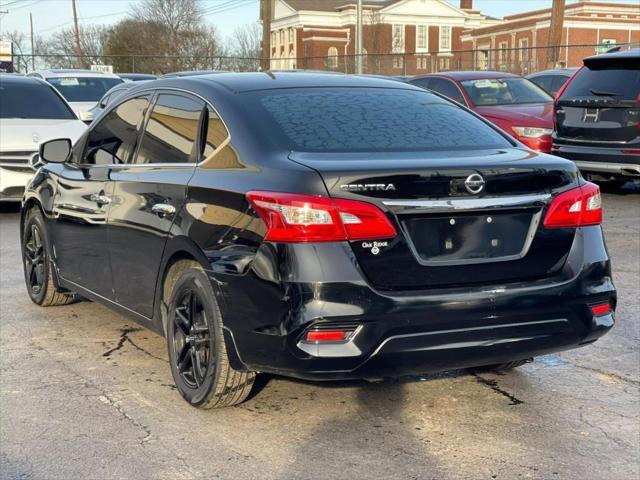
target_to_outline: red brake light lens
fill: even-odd
[[[605,315],[611,312],[611,307],[609,303],[603,303],[605,304],[600,304],[591,306],[591,310],[594,316],[600,316]]]
[[[548,209],[544,221],[545,228],[566,228],[593,225],[599,225],[602,221],[602,205],[599,187],[592,183],[588,182],[582,186],[562,193],[555,197]]]
[[[311,331],[307,332],[306,338],[306,342],[309,343],[337,342],[344,342],[347,338],[347,331],[337,330],[333,331],[327,330],[321,330],[319,331]]]
[[[253,191],[247,193],[247,198],[269,228],[264,240],[279,242],[318,242],[390,238],[396,236],[396,230],[384,213],[374,205],[365,202],[330,198],[318,196],[273,192]]]

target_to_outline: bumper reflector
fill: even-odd
[[[609,303],[602,303],[604,304],[600,304],[591,306],[591,310],[594,316],[600,316],[605,315],[611,312],[611,307]]]
[[[320,330],[318,331],[311,331],[307,332],[306,338],[306,342],[311,343],[334,342],[344,342],[352,332],[349,332],[341,330]]]

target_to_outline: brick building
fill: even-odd
[[[550,9],[538,10],[498,19],[490,17],[473,8],[473,0],[460,0],[456,5],[446,0],[364,0],[363,30],[364,66],[365,72],[391,74],[415,74],[446,70],[485,69],[502,69],[524,74],[545,68],[546,49],[534,49],[546,45],[549,27]],[[356,8],[355,0],[272,0],[271,43],[271,69],[323,69],[354,72]],[[640,4],[622,4],[581,1],[567,6],[562,43],[577,45],[594,45],[600,43],[621,43],[640,41]],[[567,66],[577,65],[583,57],[595,53],[593,46],[562,49],[559,57]]]
[[[510,71],[524,74],[546,68],[546,48],[549,32],[551,9],[543,9],[505,17],[500,24],[468,30],[463,33],[461,41],[463,50],[474,50],[474,68]],[[572,46],[568,48],[561,48],[559,54],[559,66],[573,67],[581,65],[584,57],[594,54],[603,49],[593,46],[604,44],[620,44],[640,41],[640,3],[630,4],[609,3],[592,1],[581,1],[566,6],[562,37],[562,44]]]
[[[460,39],[463,31],[498,24],[500,20],[485,16],[472,8],[472,0],[461,0],[458,8],[445,0],[365,0],[363,8],[363,49],[367,56],[364,63],[365,71],[382,71],[399,74],[409,71],[430,71],[433,62],[444,68],[450,68],[453,51],[463,48]],[[271,56],[273,69],[311,68],[344,71],[353,71],[355,46],[356,3],[352,0],[275,0],[271,28]]]

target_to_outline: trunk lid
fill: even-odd
[[[530,151],[515,149],[500,150],[448,153],[437,152],[392,154],[388,153],[328,154],[293,153],[290,159],[315,169],[321,175],[331,196],[364,201],[375,204],[384,211],[396,226],[399,235],[392,239],[350,242],[358,262],[367,277],[378,289],[399,290],[497,284],[547,277],[559,272],[570,249],[575,231],[571,229],[549,230],[542,228],[542,215],[552,193],[577,183],[578,175],[574,164],[560,158],[538,155]]]

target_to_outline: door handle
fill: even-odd
[[[94,193],[90,195],[90,200],[96,203],[101,206],[101,205],[105,205],[110,203],[112,199],[108,196],[103,194],[104,193],[96,194],[98,193]]]
[[[163,203],[157,203],[159,204],[154,204],[152,207],[152,211],[162,217],[166,215],[173,215],[176,211],[175,207],[169,204]]]

